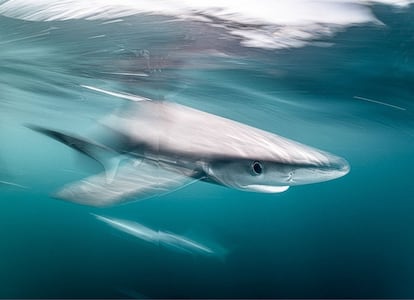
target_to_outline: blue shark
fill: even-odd
[[[209,256],[221,258],[222,256],[226,255],[226,251],[220,247],[211,247],[184,236],[169,232],[163,231],[155,230],[136,222],[113,218],[92,214],[97,220],[101,221],[118,230],[119,230],[146,242],[185,254]]]
[[[65,186],[54,195],[58,198],[94,206],[108,206],[143,199],[170,192],[197,181],[202,181],[244,191],[266,193],[281,193],[293,186],[322,182],[341,177],[348,173],[350,169],[349,163],[343,158],[266,131],[222,117],[179,104],[165,101],[155,101],[134,95],[118,93],[85,86],[90,89],[129,100],[131,104],[127,109],[120,109],[106,117],[99,122],[101,130],[96,137],[91,139],[64,132],[31,125],[29,127],[65,144],[99,162],[103,167],[103,172]]]

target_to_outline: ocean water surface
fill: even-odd
[[[2,0],[0,7],[0,298],[360,298],[414,298],[414,101],[414,5],[409,1],[277,1],[271,4],[265,1],[178,1],[56,1]],[[121,93],[178,103],[256,127],[344,157],[352,167],[350,173],[334,181],[293,187],[283,193],[269,194],[243,192],[204,182],[197,182],[166,195],[106,208],[97,208],[55,199],[54,193],[67,184],[101,171],[100,165],[70,148],[25,126],[31,124],[88,136],[103,117],[127,104]]]

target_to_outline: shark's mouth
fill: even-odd
[[[261,185],[247,185],[242,187],[244,189],[257,192],[268,193],[280,193],[285,191],[289,189],[289,186],[279,186]]]

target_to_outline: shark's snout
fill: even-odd
[[[330,154],[328,158],[329,163],[325,167],[334,175],[338,175],[335,178],[343,176],[350,172],[350,166],[348,162],[348,161],[341,157]]]
[[[290,183],[290,185],[294,185],[307,184],[327,181],[342,177],[347,174],[350,170],[350,166],[348,162],[344,158],[327,153],[325,153],[325,162],[322,164],[311,165],[295,169],[292,173]]]

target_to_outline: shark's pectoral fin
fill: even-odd
[[[188,170],[173,166],[167,166],[151,160],[144,160],[138,164],[135,164],[130,160],[123,162],[118,166],[113,178],[108,179],[108,174],[104,172],[67,185],[54,195],[58,198],[82,204],[99,207],[109,206],[129,201],[140,200],[151,197],[168,193],[196,181],[193,177],[194,173]]]
[[[111,183],[114,179],[118,170],[118,168],[121,163],[126,157],[122,155],[118,155],[118,153],[112,149],[106,146],[91,140],[89,140],[83,137],[78,137],[74,135],[67,134],[62,132],[38,126],[37,125],[27,124],[26,127],[50,137],[66,145],[91,158],[100,163],[105,170],[106,178],[107,183]]]

